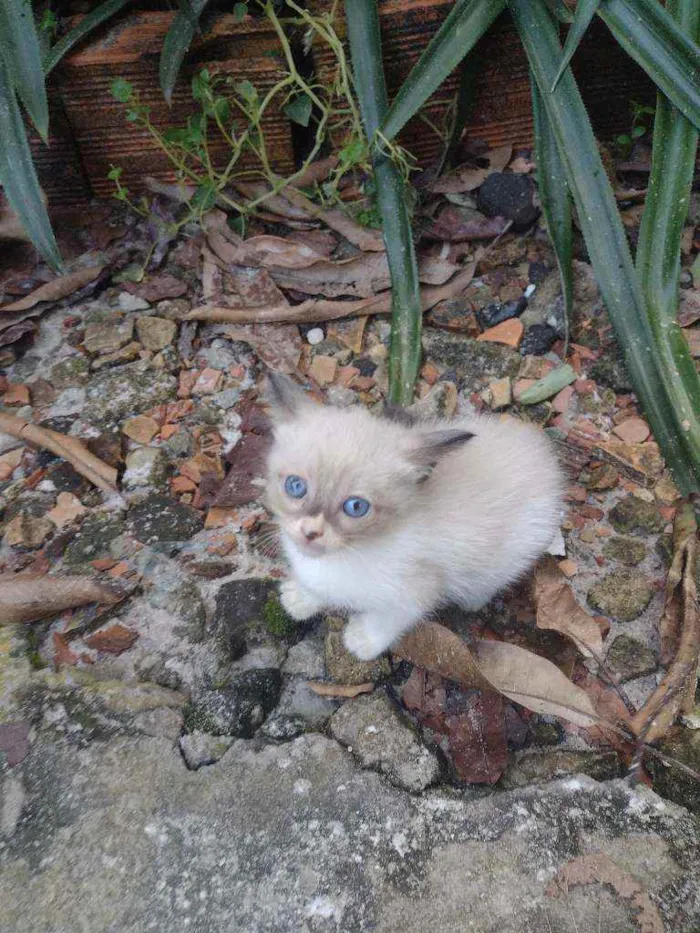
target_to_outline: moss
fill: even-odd
[[[276,595],[272,594],[268,598],[263,607],[262,612],[263,621],[268,632],[273,636],[280,639],[285,639],[293,637],[296,631],[296,624],[292,618],[287,614]]]
[[[32,668],[36,670],[42,670],[48,666],[42,657],[40,651],[41,641],[39,635],[35,630],[28,628],[26,634],[26,654]]]
[[[183,722],[184,728],[187,733],[198,732],[202,732],[210,734],[216,734],[219,732],[217,720],[193,702],[188,700],[183,708]]]

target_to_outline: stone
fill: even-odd
[[[539,215],[539,210],[534,204],[534,184],[527,175],[501,172],[493,172],[480,187],[477,196],[477,209],[488,217],[501,216],[513,221],[513,229],[522,230],[531,225]]]
[[[227,685],[220,689],[202,692],[185,707],[185,727],[188,732],[202,731],[217,735],[225,735],[251,738],[277,704],[281,689],[282,679],[279,669],[273,668],[259,668],[240,672],[233,676]]]
[[[614,359],[603,357],[588,367],[588,376],[601,386],[609,386],[618,393],[628,393],[635,390],[626,369],[624,363],[621,359]]]
[[[626,419],[619,424],[613,427],[613,433],[625,442],[633,444],[642,443],[647,440],[650,435],[650,430],[648,425],[642,418],[632,417]]]
[[[338,365],[337,361],[334,357],[322,355],[316,355],[313,360],[309,372],[312,378],[321,386],[327,386],[333,382],[337,373]]]
[[[603,464],[591,470],[586,481],[586,487],[592,491],[605,491],[616,487],[619,482],[619,475],[616,469],[610,464]]]
[[[139,444],[147,445],[159,431],[160,427],[156,420],[146,415],[139,415],[128,419],[122,425],[122,433]]]
[[[119,309],[125,312],[134,312],[146,310],[150,308],[148,301],[142,298],[125,291],[118,294],[117,302]]]
[[[654,494],[658,501],[665,505],[671,505],[680,497],[680,493],[673,480],[672,476],[667,473],[658,481],[654,488]]]
[[[116,367],[126,363],[132,362],[138,359],[142,351],[141,344],[135,341],[132,341],[120,349],[108,354],[102,355],[92,361],[91,368],[95,372],[103,369]]]
[[[309,635],[289,648],[286,659],[282,666],[282,672],[286,675],[295,675],[304,677],[310,680],[319,680],[324,678],[325,674],[324,645],[322,639],[313,635]]]
[[[142,575],[144,586],[144,594],[149,607],[165,612],[179,623],[174,630],[176,634],[187,637],[191,641],[197,643],[204,638],[207,617],[205,605],[197,584],[184,573],[178,563],[148,548],[145,548],[134,557],[135,566]]]
[[[92,511],[86,516],[78,532],[68,546],[64,554],[64,562],[70,566],[85,564],[99,558],[110,556],[110,544],[124,532],[124,523],[122,517],[117,513]]]
[[[52,521],[59,528],[63,528],[72,524],[79,518],[86,514],[88,510],[84,507],[78,498],[73,494],[69,492],[60,492],[57,498],[57,502],[55,507],[46,513],[46,517]]]
[[[640,641],[625,634],[620,634],[611,644],[606,657],[606,663],[618,680],[623,683],[655,672],[658,666],[658,659],[656,653]]]
[[[90,364],[87,358],[81,354],[67,358],[54,365],[50,370],[49,381],[57,390],[63,390],[69,388],[86,385],[89,378]]]
[[[30,393],[29,386],[22,384],[9,384],[8,388],[2,395],[0,399],[4,406],[26,406],[30,404]]]
[[[4,761],[10,769],[20,764],[28,756],[31,746],[30,738],[31,724],[29,720],[21,720],[13,722],[0,723],[0,766]]]
[[[136,323],[136,330],[138,338],[145,349],[157,352],[173,343],[177,334],[177,325],[174,321],[158,317],[139,317]]]
[[[196,395],[208,395],[216,393],[219,389],[223,373],[219,370],[211,368],[204,368],[198,375],[192,387],[192,393]]]
[[[665,525],[665,522],[654,502],[648,502],[634,496],[629,496],[616,504],[608,514],[608,520],[615,530],[623,534],[649,534],[662,532]]]
[[[204,766],[216,763],[228,750],[234,741],[233,737],[211,735],[206,733],[196,731],[179,737],[179,747],[188,769],[194,771]]]
[[[54,524],[48,517],[36,517],[29,514],[21,513],[6,524],[3,539],[4,543],[10,546],[17,546],[31,550],[41,547],[49,536],[56,529]]]
[[[631,567],[639,564],[646,557],[646,548],[643,542],[635,538],[624,536],[612,536],[605,544],[602,552],[605,557]]]
[[[634,890],[651,899],[657,929],[691,933],[700,926],[700,839],[696,821],[683,808],[664,801],[644,786],[631,789],[620,780],[601,784],[583,775],[534,787],[481,796],[435,789],[416,799],[370,771],[365,771],[333,740],[310,734],[278,746],[238,740],[215,766],[191,772],[168,740],[140,735],[96,743],[81,753],[66,742],[37,742],[21,778],[25,813],[4,851],[0,868],[0,928],[15,933],[67,930],[167,933],[187,929],[209,933],[292,931],[351,933],[365,929],[385,933],[466,933],[512,933],[640,931],[639,908],[601,884],[572,887],[566,897],[551,880],[575,859],[594,854],[612,859]],[[8,775],[0,776],[0,799],[4,809],[8,796]]]
[[[425,358],[433,360],[441,366],[454,370],[457,376],[461,377],[469,388],[476,388],[483,386],[496,379],[516,376],[520,365],[520,355],[502,344],[481,341],[445,331],[426,328],[421,335]]]
[[[134,363],[98,374],[92,379],[87,388],[86,403],[82,416],[85,421],[100,428],[116,427],[129,416],[139,414],[175,398],[176,390],[176,381],[172,376],[163,371],[145,369],[142,363]]]
[[[489,396],[488,403],[492,410],[499,410],[506,407],[512,403],[512,386],[510,378],[506,378],[495,381],[489,384],[488,389]]]
[[[611,572],[589,590],[588,601],[592,608],[601,613],[622,622],[631,621],[639,616],[648,606],[655,592],[654,588],[645,574],[634,569],[619,569]]]
[[[512,318],[501,323],[487,330],[476,339],[479,341],[485,341],[499,343],[515,349],[519,346],[523,335],[523,323],[516,318]]]
[[[558,338],[557,331],[548,324],[533,324],[525,331],[520,344],[520,352],[524,355],[541,355],[548,352]]]
[[[180,709],[165,707],[159,707],[154,709],[136,713],[131,720],[131,725],[136,732],[140,732],[146,735],[165,738],[173,744],[177,742],[182,732],[184,718]]]
[[[426,324],[475,337],[480,333],[480,328],[470,303],[465,297],[460,296],[441,300],[425,315]]]
[[[282,728],[289,730],[289,724],[302,724],[302,731],[325,731],[329,720],[338,707],[339,700],[319,695],[312,690],[305,678],[295,677],[285,677],[285,682],[279,698],[278,705],[273,715],[274,721],[272,728],[279,733]],[[269,734],[266,728],[265,733]],[[284,721],[287,725],[283,726]]]
[[[269,600],[276,598],[277,587],[273,582],[256,578],[233,581],[223,584],[216,594],[212,626],[217,635],[218,642],[229,658],[234,661],[245,652],[247,635],[264,625],[264,609]]]
[[[571,559],[567,558],[558,562],[558,567],[566,578],[571,578],[577,575],[579,571],[578,565]]]
[[[86,350],[93,355],[110,354],[116,352],[132,340],[134,328],[133,320],[128,318],[118,323],[91,323],[86,326],[83,342]]]
[[[378,691],[370,695],[361,696],[347,702],[336,712],[331,720],[331,732],[336,739],[348,748],[364,767],[380,771],[395,785],[411,792],[417,793],[439,780],[440,768],[438,758],[421,743],[412,725],[394,706],[384,693]]]
[[[675,759],[696,772],[700,771],[700,730],[696,729],[683,728],[676,731],[659,743],[660,758],[645,756],[645,762],[653,781],[654,789],[668,799],[687,808],[697,815],[700,815],[700,783],[692,774],[688,774],[675,765],[671,759]],[[669,760],[663,757],[663,753],[670,756]]]
[[[325,664],[327,676],[335,683],[354,685],[371,681],[375,682],[389,675],[390,671],[388,660],[384,657],[369,661],[360,661],[345,648],[342,638],[344,626],[344,620],[331,617],[329,621],[329,626],[336,626],[330,628],[325,637],[324,648]]]
[[[514,300],[488,305],[481,309],[476,311],[476,317],[482,328],[486,329],[491,328],[505,321],[518,316],[524,311],[527,306],[527,300],[523,298],[519,298]]]
[[[575,389],[570,385],[566,386],[557,393],[551,401],[553,411],[560,414],[566,412],[574,395]]]
[[[534,294],[528,299],[528,306],[521,317],[527,333],[533,328],[547,327],[556,337],[563,337],[566,331],[565,310],[564,302],[561,290],[561,280],[558,272],[552,272],[539,284]]]
[[[590,751],[583,751],[554,748],[547,748],[517,752],[498,785],[506,790],[546,783],[561,777],[582,774],[599,781],[612,779],[621,776],[621,764],[615,751],[605,749]]]
[[[323,329],[319,327],[312,327],[306,334],[306,340],[311,346],[315,346],[321,343],[325,339],[325,335]]]
[[[167,459],[164,452],[160,448],[146,447],[140,447],[128,454],[126,461],[126,468],[122,478],[122,482],[125,488],[130,489],[147,486],[163,486],[167,480]]]
[[[128,513],[126,523],[128,532],[143,544],[156,545],[167,550],[172,545],[188,540],[203,528],[203,516],[196,510],[164,494],[156,492],[151,494],[131,507]]]

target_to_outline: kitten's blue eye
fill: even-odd
[[[359,497],[349,497],[343,504],[343,511],[350,517],[357,518],[365,516],[368,512],[370,508],[370,504],[366,499]]]
[[[284,487],[287,494],[292,498],[299,499],[303,498],[307,492],[307,486],[305,481],[301,477],[294,475],[290,475],[285,479]]]

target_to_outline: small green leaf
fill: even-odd
[[[645,135],[647,131],[647,127],[639,125],[633,128],[631,132],[632,139],[638,139]]]
[[[245,79],[243,81],[237,82],[234,86],[237,93],[247,102],[252,104],[258,101],[258,93],[253,84],[249,80]]]
[[[108,180],[118,181],[123,173],[123,169],[121,166],[117,166],[111,165],[110,170],[107,176]]]
[[[537,404],[553,396],[576,380],[577,374],[569,364],[563,364],[550,372],[545,376],[538,380],[521,394],[519,401],[525,405]]]
[[[301,93],[288,102],[283,109],[289,119],[305,127],[309,126],[313,106],[311,98],[305,93]]]
[[[234,4],[233,9],[233,15],[235,23],[239,23],[243,21],[246,16],[248,12],[248,8],[246,3],[240,2]]]
[[[218,193],[216,187],[210,183],[205,183],[197,188],[190,202],[193,209],[202,213],[214,207]]]
[[[0,58],[4,61],[10,85],[14,88],[22,101],[37,131],[43,140],[47,140],[49,119],[47,98],[40,44],[37,32],[32,5],[28,0],[0,0]]]
[[[127,103],[131,100],[133,93],[133,85],[127,80],[120,78],[118,78],[113,80],[110,86],[110,93],[116,100],[122,103]]]

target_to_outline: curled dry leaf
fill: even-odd
[[[93,603],[112,604],[120,601],[124,597],[89,577],[57,576],[28,574],[0,574],[0,624],[31,622],[51,616],[64,610]]]
[[[641,887],[637,880],[625,871],[611,859],[602,853],[592,853],[572,859],[558,872],[547,890],[549,896],[567,895],[571,887],[597,883],[611,887],[620,897],[627,901],[634,912],[634,919],[641,933],[664,933],[665,929],[661,915],[649,896]]]
[[[260,235],[234,244],[219,231],[213,231],[208,234],[209,245],[219,259],[227,264],[292,270],[304,269],[321,261],[325,258],[308,244],[269,235]]]
[[[0,431],[20,439],[34,446],[45,448],[66,460],[82,475],[99,488],[106,492],[116,492],[117,471],[102,461],[88,450],[78,438],[68,436],[39,426],[19,418],[0,411]]]
[[[96,279],[106,266],[96,265],[81,268],[65,275],[59,276],[36,289],[21,299],[10,304],[0,307],[0,312],[17,312],[27,310],[42,302],[57,301],[73,293]]]
[[[425,237],[430,239],[444,240],[452,242],[460,242],[468,240],[486,240],[503,234],[511,225],[511,221],[501,216],[487,217],[475,209],[452,204],[446,204],[432,224],[423,231]]]
[[[431,185],[429,190],[435,193],[455,193],[468,192],[479,188],[490,174],[503,171],[511,160],[513,148],[510,144],[497,148],[485,154],[484,158],[488,159],[489,164],[487,168],[473,167],[463,165],[444,175]]]
[[[310,216],[325,223],[329,228],[339,233],[352,243],[363,251],[382,252],[385,248],[383,238],[380,231],[364,227],[359,224],[342,211],[338,210],[328,210],[320,208],[294,187],[286,187],[284,191],[284,199],[296,207],[302,209]],[[270,206],[268,201],[265,206]]]
[[[695,575],[697,552],[697,524],[692,504],[686,503],[677,511],[674,528],[674,557],[667,577],[664,613],[661,624],[661,637],[662,651],[666,657],[673,655],[673,659],[664,678],[644,705],[631,720],[632,729],[642,742],[653,742],[665,734],[680,712],[689,712],[693,707],[700,649],[700,626]]]
[[[353,698],[362,694],[370,693],[374,690],[375,686],[374,682],[369,682],[353,685],[347,685],[310,681],[306,683],[312,691],[318,695],[323,696],[332,697]]]
[[[603,644],[600,626],[578,604],[570,587],[554,559],[549,558],[539,563],[535,571],[535,600],[537,608],[537,628],[558,631],[573,640],[585,658],[599,659],[602,655]]]
[[[296,373],[302,349],[302,342],[297,325],[291,324],[244,324],[227,326],[226,333],[231,340],[244,342],[251,346],[259,358],[272,370],[287,374]]]

